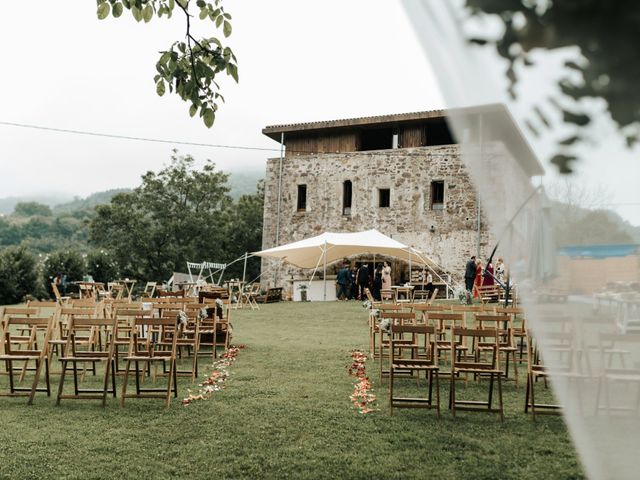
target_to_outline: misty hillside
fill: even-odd
[[[112,197],[116,194],[131,191],[131,189],[125,188],[116,188],[105,191],[94,193],[85,198],[63,194],[50,194],[46,193],[35,195],[30,195],[0,198],[0,214],[9,215],[13,212],[16,204],[23,202],[35,202],[47,205],[56,213],[67,213],[75,211],[89,209],[101,204],[109,203]],[[261,171],[248,171],[246,172],[229,172],[230,195],[235,199],[245,194],[251,194],[255,193],[258,181],[264,178],[264,173]]]

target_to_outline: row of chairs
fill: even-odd
[[[194,303],[194,299],[162,298],[147,302],[72,300],[66,305],[60,305],[56,302],[31,302],[25,307],[6,307],[0,316],[0,359],[5,365],[5,371],[0,373],[9,376],[9,391],[3,395],[17,396],[26,395],[30,405],[39,390],[51,395],[50,379],[51,373],[60,373],[60,379],[57,400],[83,398],[101,399],[104,406],[108,394],[116,395],[115,378],[118,374],[124,377],[120,402],[123,406],[126,398],[164,398],[166,406],[170,405],[171,393],[177,397],[177,376],[189,376],[193,382],[198,374],[198,359],[204,355],[216,359],[218,347],[228,348],[231,335],[230,310],[228,301],[205,299],[205,303]],[[105,366],[101,385],[95,388],[80,388],[88,371],[97,375],[96,365]],[[144,381],[155,380],[158,367],[163,367],[160,375],[167,378],[166,388],[145,388]],[[73,393],[66,393],[64,389],[65,380],[70,371],[73,376]],[[135,379],[135,393],[127,393],[129,377],[133,371]],[[54,355],[60,362],[60,372],[50,372]],[[23,386],[27,372],[34,372],[30,386]],[[45,377],[45,387],[39,386],[42,373]],[[179,371],[179,366],[188,368]]]

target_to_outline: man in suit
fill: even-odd
[[[357,281],[359,296],[359,300],[366,300],[366,295],[364,289],[369,287],[369,270],[367,264],[363,264],[358,271],[357,276]]]
[[[470,293],[472,292],[476,275],[477,274],[476,257],[472,256],[466,265],[465,272],[465,286],[468,293],[467,298],[469,302],[470,297]]]
[[[348,267],[348,263],[344,263],[342,267],[338,272],[336,280],[338,285],[338,291],[337,298],[340,300],[348,300],[349,296],[349,289],[351,282],[351,277],[350,272]]]

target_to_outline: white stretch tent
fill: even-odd
[[[324,296],[326,300],[326,268],[327,264],[352,256],[368,254],[393,256],[414,264],[424,265],[432,269],[438,266],[422,253],[387,236],[374,229],[365,231],[352,233],[342,233],[326,232],[320,235],[295,242],[253,253],[262,257],[278,258],[300,268],[310,268],[317,269],[322,264],[325,275]]]

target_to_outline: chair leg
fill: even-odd
[[[124,407],[125,400],[126,396],[127,385],[129,376],[130,365],[130,361],[128,359],[125,363],[125,367],[123,384],[120,403],[122,408]]]
[[[436,407],[438,416],[440,419],[441,414],[440,403],[440,396],[439,375],[439,371],[437,370],[434,372],[435,376],[436,400]]]
[[[394,371],[392,366],[390,364],[389,377],[389,398],[390,416],[394,415],[393,414],[393,399],[394,377]]]
[[[62,369],[61,369],[59,385],[57,398],[56,403],[56,405],[60,405],[61,396],[63,391],[63,387],[66,373],[67,365],[67,361],[63,361],[62,364]]]
[[[503,404],[502,389],[502,385],[501,376],[499,373],[497,376],[498,390],[500,418],[503,423],[504,419],[504,411]]]

